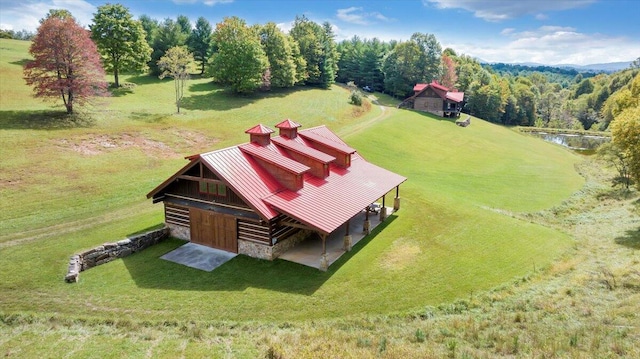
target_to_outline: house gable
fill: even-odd
[[[461,110],[464,103],[464,92],[452,91],[434,81],[428,84],[416,84],[414,87],[414,95],[404,101],[411,101],[413,109],[432,113],[443,117],[450,116],[459,116]]]

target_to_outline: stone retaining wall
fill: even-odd
[[[104,243],[104,244],[72,256],[70,258],[67,275],[64,278],[67,283],[77,282],[79,279],[79,273],[85,270],[111,261],[116,259],[125,257],[133,253],[140,251],[165,239],[169,236],[169,227],[164,227],[159,229],[151,231],[121,240],[117,242]]]

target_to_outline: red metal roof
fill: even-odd
[[[291,129],[301,127],[301,125],[289,119],[286,119],[281,122],[275,125],[276,128],[283,129]]]
[[[332,133],[333,137],[326,134],[320,131],[312,131],[321,127],[316,128],[304,130],[299,132],[298,135],[312,142],[316,142],[326,146],[334,149],[341,153],[347,154],[351,154],[357,151],[356,150],[346,145],[344,142],[335,140],[336,138],[340,139]]]
[[[269,134],[274,132],[273,130],[261,124],[259,124],[245,131],[245,133],[250,134],[259,134],[257,135],[264,134]]]
[[[397,186],[404,182],[406,178],[368,162],[325,126],[300,131],[300,137],[289,139],[277,136],[272,138],[272,143],[265,146],[250,143],[210,152],[190,157],[192,163],[199,159],[221,179],[265,220],[270,220],[283,213],[325,234],[329,234],[369,205]],[[325,178],[319,178],[307,173],[308,167],[290,158],[279,146],[300,152],[326,162],[332,162],[334,158],[310,146],[313,141],[319,142],[345,153],[353,153],[350,168],[343,168],[330,164],[330,175]],[[298,174],[303,173],[304,187],[294,192],[286,188],[258,163],[257,158]],[[167,180],[151,192],[148,196],[158,194],[171,181]],[[174,178],[190,167],[188,164],[171,178]]]
[[[435,81],[430,82],[432,83],[426,84],[416,84],[414,87],[415,94],[411,97],[415,97],[417,96],[428,88],[432,88],[436,94],[440,97],[445,100],[450,100],[456,102],[462,102],[464,98],[464,92],[449,91],[449,89]]]
[[[207,166],[230,186],[234,191],[237,194],[246,201],[248,205],[255,209],[258,214],[266,220],[276,217],[279,213],[261,199],[265,197],[284,189],[284,187],[249,155],[242,152],[238,146],[232,147],[199,155],[200,157]]]
[[[280,146],[288,150],[290,150],[311,158],[322,163],[329,163],[335,160],[335,157],[331,156],[313,148],[305,145],[297,141],[283,137],[274,137],[271,141],[278,146]]]
[[[421,91],[428,86],[428,84],[416,84],[413,89],[416,93],[417,92]]]
[[[332,165],[330,167],[330,174],[325,180],[305,174],[305,186],[296,192],[285,190],[266,197],[264,201],[283,213],[325,234],[329,234],[388,192],[405,181],[406,178],[372,164],[361,158],[352,161],[351,166],[347,169]]]
[[[464,92],[447,92],[446,94],[446,98],[453,101],[458,102],[462,102],[464,98]]]
[[[302,164],[294,160],[284,156],[277,151],[270,150],[270,149],[254,143],[250,143],[238,146],[242,152],[249,154],[257,158],[272,164],[288,172],[296,174],[301,174],[311,169],[307,166]]]

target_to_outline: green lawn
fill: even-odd
[[[369,112],[357,117],[348,101],[349,92],[337,85],[328,90],[302,88],[236,98],[203,78],[191,80],[181,115],[174,114],[172,83],[148,77],[125,76],[123,80],[137,85],[130,91],[122,91],[96,105],[73,122],[51,113],[52,107],[25,96],[29,91],[21,80],[20,61],[26,57],[26,43],[0,39],[1,108],[0,113],[0,168],[0,313],[24,312],[73,318],[113,318],[114,314],[131,320],[176,321],[204,320],[241,321],[283,321],[408,312],[463,297],[515,280],[549,264],[573,244],[571,239],[561,232],[513,218],[507,213],[538,211],[560,203],[584,184],[573,168],[579,158],[566,150],[474,118],[470,127],[460,128],[450,121],[410,111],[372,106]],[[183,165],[187,155],[247,141],[243,131],[257,123],[272,125],[287,117],[301,123],[306,128],[326,123],[369,160],[409,178],[401,188],[402,210],[325,273],[281,260],[270,262],[240,256],[213,272],[202,272],[161,260],[157,257],[181,244],[173,239],[135,255],[83,272],[79,283],[70,285],[62,281],[70,254],[161,223],[162,209],[144,198],[145,194]]]

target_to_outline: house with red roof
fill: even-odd
[[[407,178],[370,163],[325,126],[300,130],[301,125],[288,119],[277,124],[278,136],[272,136],[273,130],[261,124],[248,129],[249,142],[214,151],[187,157],[188,163],[146,195],[155,203],[163,201],[166,223],[173,237],[231,252],[269,260],[274,260],[313,233],[322,240],[322,252],[318,254],[318,268],[326,270],[328,266],[326,248],[327,237],[345,227],[344,240],[345,251],[350,249],[349,221],[359,215],[365,214],[364,231],[368,230],[369,215],[372,204],[382,199],[382,206],[378,212],[382,221],[386,216],[385,195],[395,189],[394,210],[398,210],[400,205],[399,187]]]
[[[412,108],[418,110],[432,113],[442,117],[459,117],[461,109],[464,105],[464,92],[452,91],[435,81],[428,84],[416,84],[414,87],[414,95],[404,101],[407,103],[412,103]]]

